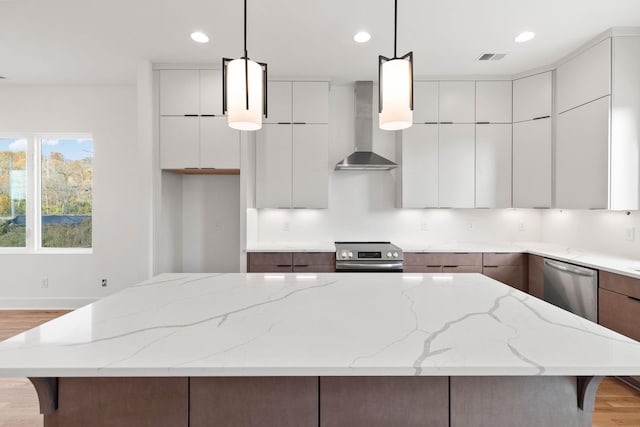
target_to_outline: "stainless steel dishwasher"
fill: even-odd
[[[544,299],[548,302],[594,322],[598,321],[598,302],[597,298],[598,288],[598,275],[597,270],[582,267],[545,258],[544,263]]]

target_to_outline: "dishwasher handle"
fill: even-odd
[[[590,277],[594,276],[595,272],[594,270],[573,266],[569,266],[565,264],[558,263],[547,259],[545,259],[545,265],[561,271],[573,274]]]

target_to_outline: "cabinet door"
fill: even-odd
[[[475,123],[475,81],[441,81],[439,84],[439,121],[447,123]]]
[[[513,121],[518,122],[543,117],[551,116],[552,112],[552,72],[549,71],[513,81]]]
[[[599,291],[599,323],[604,326],[636,340],[640,340],[640,322],[637,320],[640,319],[640,300],[632,298],[626,295],[613,292],[600,288]]]
[[[292,125],[265,124],[261,130],[257,132],[256,139],[256,208],[291,208],[292,182]]]
[[[200,97],[199,78],[199,70],[160,70],[160,92],[159,96],[160,112],[160,116],[172,116],[197,115],[200,113],[199,104]]]
[[[530,294],[540,299],[544,299],[544,258],[540,256],[529,254],[528,257],[528,289]]]
[[[512,81],[476,81],[476,122],[503,123],[512,123]]]
[[[512,124],[481,124],[476,126],[476,208],[511,208],[512,157]]]
[[[292,167],[292,208],[328,208],[328,185],[329,173],[328,150],[328,125],[318,124],[309,124],[305,125],[293,125],[293,146]]]
[[[482,274],[520,290],[526,292],[527,290],[524,281],[524,270],[522,266],[483,266]]]
[[[438,123],[438,81],[416,81],[413,88],[414,94],[414,106],[413,123]]]
[[[223,114],[222,107],[222,72],[219,70],[200,70],[200,115],[211,115],[220,116]]]
[[[556,207],[572,209],[597,208],[607,209],[608,205],[608,176],[609,114],[610,96],[600,99],[558,115],[557,128],[556,155]]]
[[[608,38],[560,66],[556,72],[556,83],[557,92],[556,99],[558,114],[562,112],[610,94],[611,90],[611,39]]]
[[[200,167],[205,168],[228,169],[240,169],[240,132],[231,128],[227,124],[227,118],[222,116],[217,117],[201,117],[200,122]]]
[[[249,252],[248,257],[247,268],[248,272],[293,272],[293,261],[292,263],[293,256],[291,252],[276,252],[272,253],[266,252]]]
[[[403,131],[402,138],[402,208],[411,208],[438,207],[438,125],[417,124]]]
[[[329,82],[293,82],[293,123],[300,123],[327,124],[329,117]]]
[[[438,184],[439,206],[454,208],[474,208],[475,180],[475,124],[454,124],[452,125],[439,125],[439,147]]]
[[[544,119],[514,123],[513,128],[513,208],[550,208],[552,203],[552,128],[551,117]]]
[[[195,168],[199,167],[199,117],[160,117],[160,165],[162,169],[174,169]]]
[[[290,123],[292,120],[292,83],[287,81],[269,81],[267,84],[267,117],[262,121],[265,123]]]

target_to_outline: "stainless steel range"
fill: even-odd
[[[389,242],[335,242],[336,250],[336,271],[341,272],[402,272],[403,268],[403,252],[399,247],[394,245]]]

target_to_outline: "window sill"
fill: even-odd
[[[35,250],[24,248],[0,248],[0,255],[6,254],[7,255],[89,255],[93,254],[93,248],[42,248]]]

